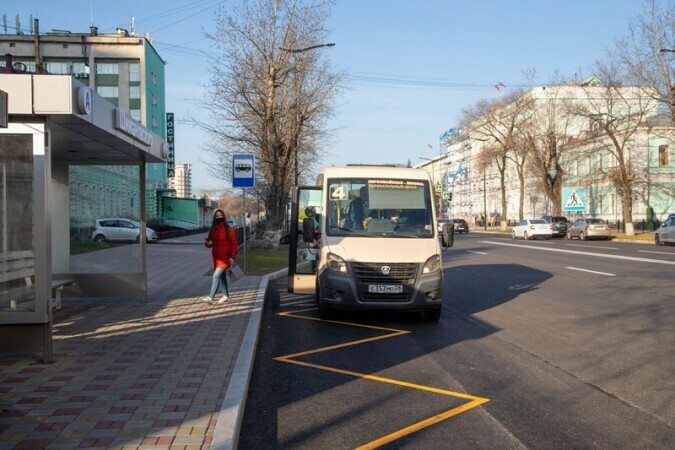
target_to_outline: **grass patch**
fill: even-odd
[[[276,249],[246,248],[246,275],[263,275],[275,272],[288,267],[288,245],[283,245]],[[237,256],[237,263],[244,269],[244,258],[242,249]]]
[[[71,240],[70,245],[70,249],[71,255],[85,253],[108,248],[112,247],[116,245],[105,241],[98,242],[94,241],[83,241]]]
[[[631,236],[627,235],[624,233],[611,233],[611,238],[619,240],[623,239],[637,241],[654,242],[654,232],[643,232],[639,231],[635,235]]]

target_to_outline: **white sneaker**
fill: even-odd
[[[221,304],[229,300],[229,296],[222,296],[217,302],[217,304]]]
[[[202,297],[201,301],[211,304],[213,304],[213,299],[210,297],[207,296],[203,298]]]

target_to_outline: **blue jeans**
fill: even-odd
[[[222,287],[222,291],[224,295],[229,297],[229,294],[227,280],[227,273],[225,268],[215,268],[212,278],[212,284],[209,296],[212,300],[213,299],[218,289],[219,285]]]

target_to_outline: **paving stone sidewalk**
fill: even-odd
[[[224,304],[212,305],[200,301],[210,288],[210,257],[203,247],[203,235],[194,235],[148,246],[148,300],[116,299],[63,299],[63,309],[54,313],[54,364],[43,364],[33,359],[0,359],[0,449],[51,448],[173,448],[179,449],[231,448],[236,441],[238,422],[257,336],[267,277],[245,277],[230,286],[231,299]]]

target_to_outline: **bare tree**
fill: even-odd
[[[675,81],[672,70],[673,60],[675,56],[675,6],[672,0],[645,0],[643,12],[630,23],[628,35],[617,40],[611,52],[612,58],[615,54],[621,62],[628,79],[633,85],[645,88],[645,93],[669,109],[671,117],[671,123],[675,125]]]
[[[506,227],[506,220],[508,212],[508,204],[506,196],[507,171],[507,165],[509,161],[513,162],[516,166],[519,182],[519,213],[522,219],[524,198],[524,166],[527,159],[526,152],[527,148],[521,145],[519,141],[520,128],[526,122],[531,107],[529,99],[524,96],[522,91],[518,90],[501,99],[492,101],[482,100],[474,107],[463,110],[461,120],[464,128],[472,138],[486,143],[481,151],[484,167],[494,163],[499,174],[502,209],[502,228]]]
[[[561,87],[542,87],[540,92],[531,91],[530,94],[533,99],[531,116],[521,129],[522,144],[528,148],[527,152],[528,156],[527,169],[536,178],[536,184],[542,191],[551,204],[553,215],[562,215],[562,203],[561,198],[564,172],[562,160],[563,153],[569,140],[569,131],[572,118],[564,113],[560,97]]]
[[[593,131],[590,135],[584,147],[592,147],[593,151],[608,152],[614,161],[603,172],[607,179],[613,182],[622,201],[622,214],[626,227],[626,234],[633,235],[634,231],[632,215],[635,177],[631,151],[639,128],[645,125],[646,117],[655,113],[656,103],[651,95],[647,96],[641,88],[623,87],[618,78],[617,64],[611,62],[607,63],[598,62],[596,72],[603,81],[603,86],[578,86],[580,95],[570,96],[563,102],[566,113],[580,121],[579,125]]]
[[[329,135],[325,125],[333,113],[333,102],[342,87],[343,74],[334,72],[328,62],[321,58],[321,52],[327,32],[324,23],[331,5],[330,1],[296,0],[244,0],[243,4],[229,13],[224,9],[219,10],[216,19],[216,31],[208,36],[222,54],[211,65],[211,77],[206,100],[201,104],[208,117],[207,121],[193,120],[212,136],[209,152],[213,159],[212,174],[220,177],[231,172],[231,154],[236,153],[249,153],[256,155],[258,172],[264,179],[264,193],[268,222],[271,229],[278,229],[282,226],[290,188],[296,181],[296,174],[301,175],[301,169],[308,169],[319,157]]]

